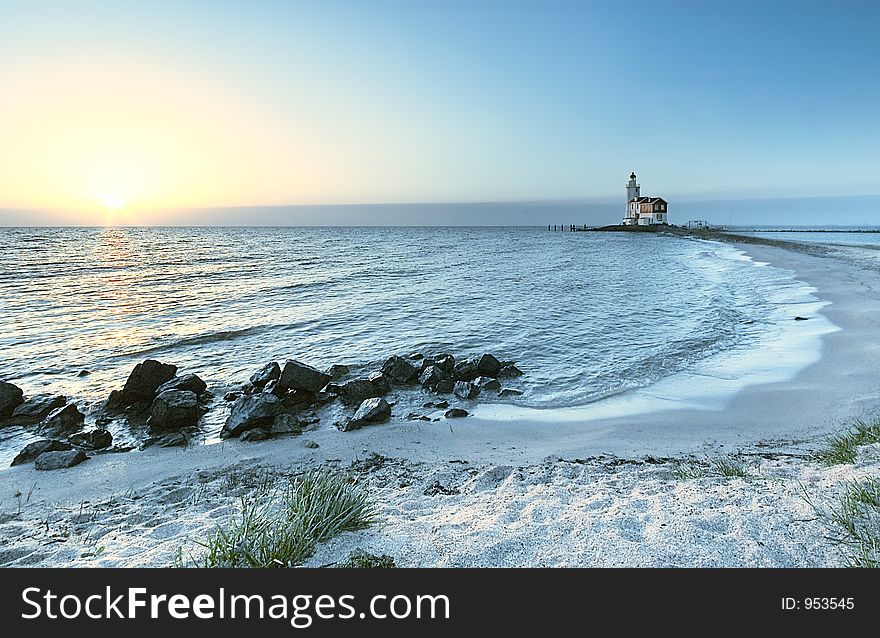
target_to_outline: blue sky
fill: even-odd
[[[204,139],[175,154],[215,171],[190,197],[181,192],[197,179],[156,175],[166,208],[294,204],[617,199],[631,169],[638,173],[645,191],[683,200],[722,198],[863,195],[880,193],[880,86],[875,75],[880,58],[880,3],[815,1],[447,2],[129,2],[25,3],[0,2],[0,96],[20,105],[24,120],[0,126],[0,168],[16,166],[16,154],[32,143],[19,132],[37,127],[17,87],[64,62],[78,73],[102,73],[113,64],[132,76],[157,78],[153,109],[178,110],[180,122],[199,117],[191,95],[211,96],[218,109],[236,110]],[[33,202],[0,177],[0,207],[60,207],[36,196],[50,175],[33,178]],[[144,166],[168,166],[160,157],[147,162],[135,147],[118,151]],[[61,106],[65,96],[53,78],[43,90]],[[115,74],[106,81],[125,93],[128,85]],[[136,130],[142,110],[126,124]]]

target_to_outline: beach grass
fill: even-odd
[[[861,446],[880,443],[880,419],[869,423],[857,420],[850,429],[843,432],[834,434],[828,437],[823,448],[816,452],[816,458],[824,464],[829,466],[854,463],[857,458],[857,449]]]
[[[880,568],[880,478],[849,481],[833,505],[819,506],[805,493],[805,498],[829,531],[829,539],[843,547],[846,560],[851,567],[866,568]]]
[[[393,558],[387,555],[375,555],[364,550],[359,549],[352,552],[345,561],[338,564],[337,568],[356,568],[360,569],[369,568],[381,568],[385,569],[392,568],[396,568],[397,566]]]
[[[262,497],[258,494],[242,497],[240,511],[225,527],[218,527],[209,532],[206,541],[196,543],[204,549],[204,555],[193,562],[202,567],[292,567],[300,564],[314,553],[317,544],[343,532],[364,529],[377,521],[376,509],[366,493],[343,474],[322,469],[313,470],[291,480],[286,489]]]
[[[712,459],[708,457],[704,462],[677,462],[671,474],[678,480],[691,480],[705,478],[748,478],[752,476],[745,462],[735,456],[723,456]]]

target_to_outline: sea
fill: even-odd
[[[0,378],[19,385],[27,395],[61,393],[79,405],[91,421],[111,390],[121,388],[134,365],[149,358],[177,365],[180,373],[197,372],[218,397],[240,384],[265,363],[293,358],[321,368],[340,363],[376,370],[388,356],[448,352],[460,357],[489,352],[513,362],[526,373],[515,384],[524,394],[512,398],[481,397],[477,410],[500,419],[526,414],[582,419],[685,405],[719,409],[747,384],[788,379],[821,356],[821,336],[836,328],[820,313],[825,302],[791,271],[755,261],[729,244],[665,234],[553,232],[544,227],[266,227],[164,228],[0,228]],[[32,428],[0,428],[0,466],[35,435]],[[221,400],[206,423],[206,442],[214,441],[225,414]],[[117,440],[137,440],[138,433],[116,431]],[[812,321],[794,322],[800,314]]]

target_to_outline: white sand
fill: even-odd
[[[822,436],[857,417],[872,417],[880,404],[874,379],[880,335],[880,273],[851,262],[765,247],[743,246],[754,258],[793,270],[831,304],[821,311],[842,330],[823,336],[824,357],[788,382],[751,386],[737,395],[724,410],[685,409],[590,421],[527,418],[503,421],[480,417],[434,423],[398,422],[343,434],[326,425],[308,435],[253,444],[235,442],[190,448],[98,455],[77,468],[41,473],[28,466],[0,470],[0,565],[160,566],[170,564],[177,548],[229,517],[250,481],[259,480],[262,466],[284,474],[312,464],[331,463],[344,467],[375,452],[390,458],[381,469],[358,474],[380,505],[384,524],[378,528],[342,536],[322,547],[310,564],[334,563],[355,547],[392,555],[400,565],[495,565],[518,566],[570,565],[809,566],[841,564],[840,550],[824,538],[824,529],[801,495],[801,486],[819,502],[829,498],[851,477],[880,476],[876,450],[868,449],[859,464],[829,469],[790,455],[814,450]],[[750,479],[708,478],[681,480],[673,476],[674,463],[642,463],[645,457],[711,457],[743,451],[754,463]],[[436,482],[458,494],[426,496],[424,490]],[[306,437],[321,443],[315,451],[301,445]]]

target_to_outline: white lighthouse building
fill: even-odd
[[[665,200],[659,197],[641,197],[640,192],[640,184],[638,184],[636,175],[633,171],[626,185],[627,193],[627,202],[625,214],[622,225],[633,225],[646,226],[662,224],[667,224],[668,204]]]

